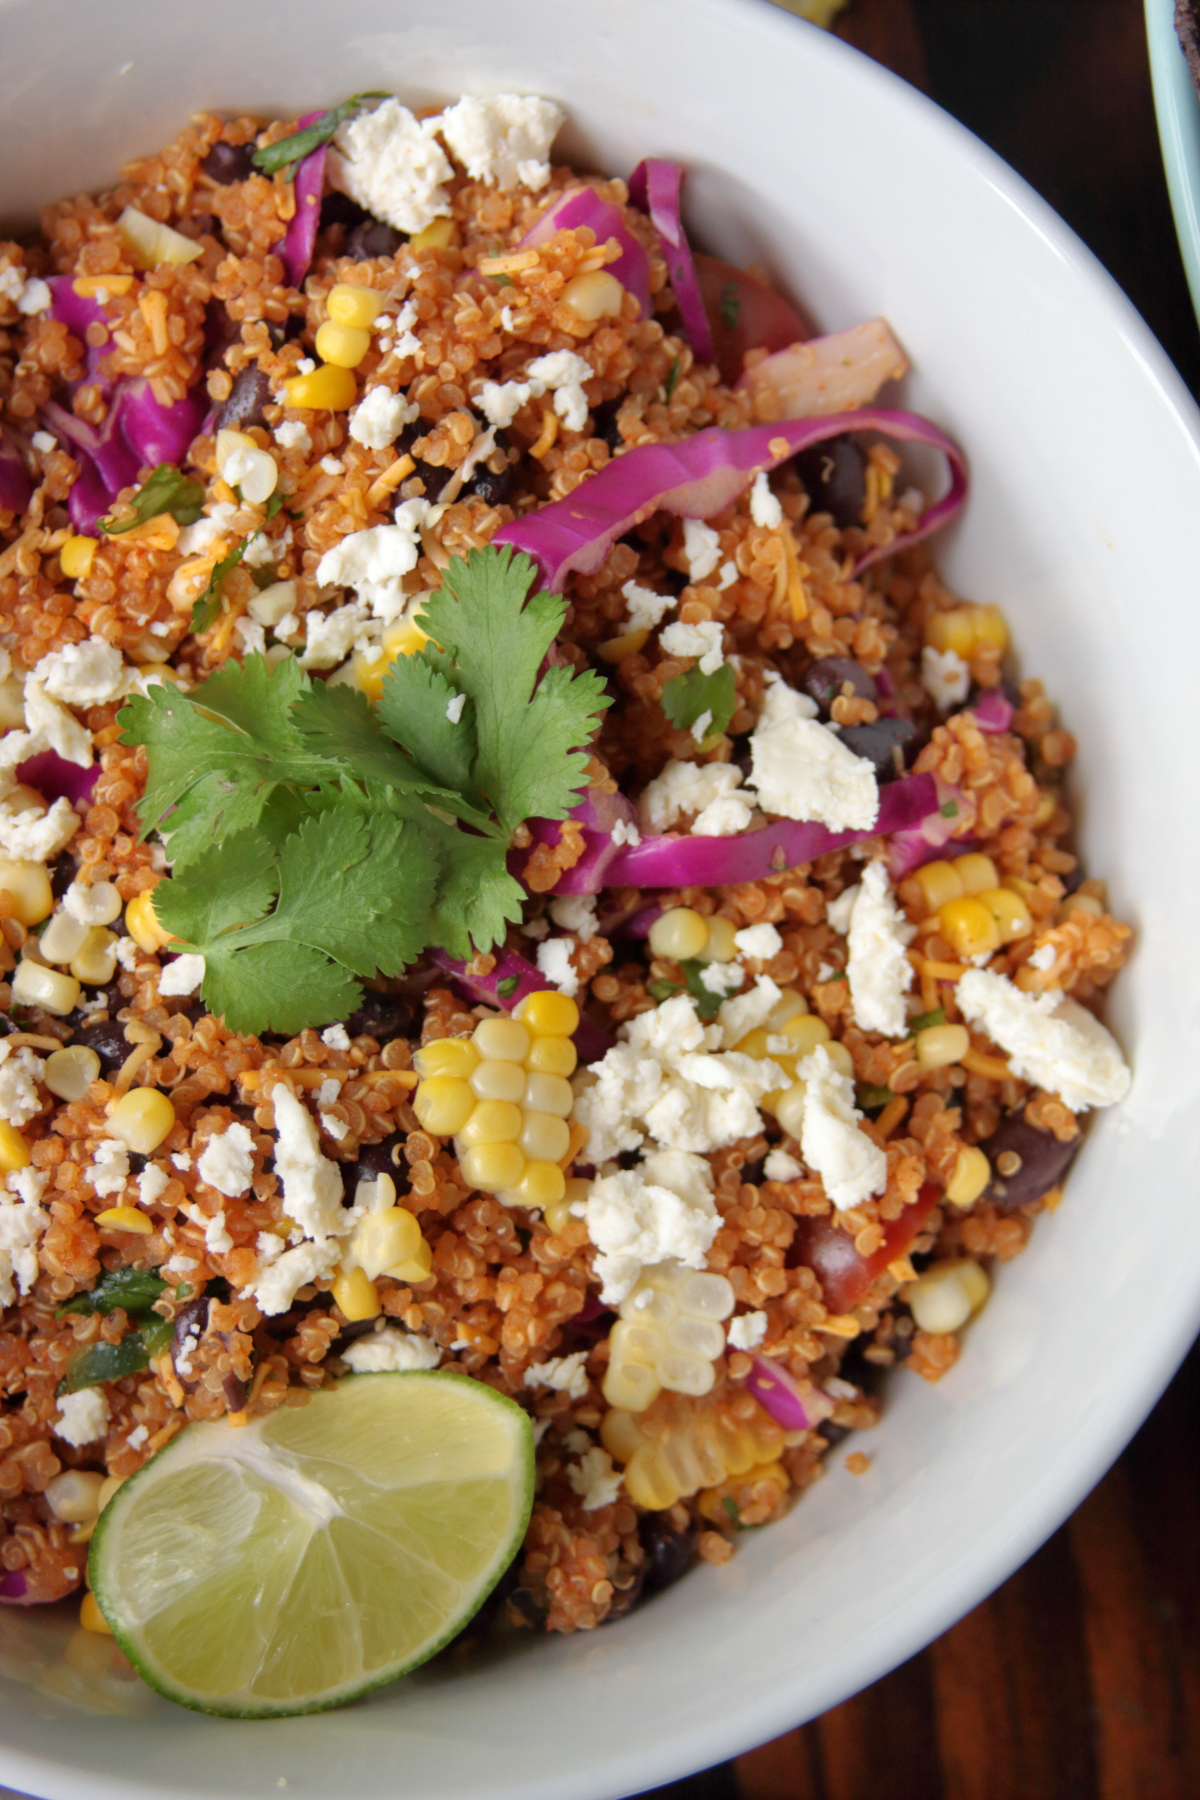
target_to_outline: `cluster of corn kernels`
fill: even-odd
[[[938,860],[924,864],[901,886],[900,897],[909,907],[931,917],[936,915],[939,930],[957,956],[966,961],[995,951],[1032,931],[1031,913],[1015,882],[1002,884],[993,861],[983,853],[973,852],[950,861]]]
[[[432,1267],[432,1254],[414,1214],[395,1204],[395,1188],[390,1176],[382,1172],[375,1181],[371,1207],[357,1224],[336,1271],[332,1287],[333,1298],[349,1322],[376,1318],[382,1310],[375,1283],[382,1275],[409,1284],[429,1277]]]
[[[645,1270],[619,1308],[620,1316],[609,1337],[610,1359],[602,1390],[609,1405],[633,1413],[645,1411],[663,1389],[697,1397],[707,1394],[715,1384],[715,1362],[725,1350],[723,1322],[734,1311],[735,1293],[725,1276],[695,1272],[669,1261]]]
[[[784,989],[764,1025],[754,1028],[733,1046],[736,1051],[758,1059],[774,1061],[789,1078],[790,1086],[767,1093],[759,1103],[761,1109],[777,1117],[785,1130],[798,1137],[803,1105],[804,1087],[797,1077],[797,1065],[819,1046],[823,1046],[838,1072],[853,1078],[854,1064],[847,1048],[833,1039],[829,1028],[822,1018],[809,1012],[805,998],[794,989]]]
[[[953,651],[966,663],[981,654],[998,659],[1008,647],[1009,635],[1007,624],[1000,609],[993,605],[965,604],[948,611],[931,613],[926,621],[924,633],[926,643],[940,652]]]
[[[915,1323],[919,1329],[934,1335],[945,1335],[957,1331],[986,1304],[990,1291],[989,1278],[978,1262],[970,1258],[956,1258],[933,1265],[901,1290],[901,1297],[909,1306]]]
[[[736,928],[732,921],[722,915],[704,916],[689,907],[676,907],[663,912],[650,928],[648,943],[651,955],[681,962],[690,961],[728,963],[736,957],[737,951],[734,939]]]
[[[614,1408],[605,1415],[600,1428],[601,1441],[616,1462],[624,1465],[624,1487],[635,1503],[649,1509],[663,1509],[706,1488],[716,1487],[726,1479],[778,1459],[786,1441],[781,1427],[744,1391],[733,1394],[726,1388],[702,1398],[664,1392],[645,1412]]]
[[[340,282],[331,289],[327,301],[328,318],[318,328],[314,342],[321,365],[284,383],[287,405],[297,408],[343,411],[353,405],[358,391],[352,371],[362,363],[370,347],[370,327],[388,302],[383,291]]]
[[[580,1022],[576,1002],[553,990],[529,993],[509,1017],[491,1017],[481,1021],[471,1038],[443,1039],[423,1047],[413,1060],[421,1079],[412,1103],[423,1128],[440,1137],[453,1137],[464,1181],[480,1191],[499,1194],[506,1203],[541,1209],[565,1198],[565,1165],[572,1140],[568,1120],[575,1099],[569,1080],[578,1059],[571,1037]]]

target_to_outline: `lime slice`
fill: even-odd
[[[356,1375],[314,1395],[304,1408],[282,1409],[239,1429],[223,1422],[192,1424],[123,1485],[105,1509],[92,1541],[88,1570],[95,1595],[120,1645],[144,1679],[166,1697],[200,1711],[240,1717],[281,1716],[335,1707],[395,1678],[434,1655],[474,1613],[517,1551],[531,1514],[534,1466],[532,1430],[526,1413],[483,1383],[454,1373],[413,1372]]]

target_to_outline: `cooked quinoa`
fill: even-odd
[[[57,796],[5,763],[0,876],[0,1167],[9,1172],[0,1215],[0,1562],[28,1598],[53,1601],[81,1589],[90,1523],[55,1511],[64,1471],[126,1478],[190,1423],[296,1406],[355,1367],[433,1364],[481,1379],[529,1408],[538,1434],[538,1494],[523,1553],[502,1585],[510,1622],[559,1632],[614,1620],[700,1558],[724,1563],[743,1528],[778,1518],[825,1469],[829,1447],[880,1418],[880,1378],[899,1364],[932,1383],[954,1365],[964,1341],[930,1297],[929,1271],[965,1269],[970,1311],[1063,1193],[1030,1160],[1064,1169],[1082,1123],[1056,1090],[1020,1077],[980,1023],[964,1018],[957,987],[974,960],[1026,997],[1059,993],[1093,1010],[1128,953],[1131,931],[1107,912],[1105,883],[1079,869],[1064,781],[1075,747],[1038,679],[1016,679],[1001,616],[946,589],[925,543],[900,548],[928,504],[879,433],[854,437],[850,506],[806,460],[785,458],[712,518],[707,557],[681,518],[659,510],[619,537],[593,574],[568,576],[557,661],[601,675],[613,700],[586,752],[589,799],[632,801],[641,832],[687,832],[710,788],[675,776],[654,823],[646,793],[671,764],[732,770],[723,793],[750,795],[746,749],[777,676],[795,694],[832,658],[821,731],[908,720],[907,770],[937,777],[944,841],[878,887],[912,930],[891,937],[912,985],[892,988],[899,1029],[864,1029],[847,967],[854,927],[843,897],[895,851],[875,836],[738,885],[646,890],[608,885],[592,905],[553,894],[585,850],[581,824],[514,834],[513,857],[526,891],[522,921],[458,975],[424,955],[398,978],[372,980],[353,1015],[291,1036],[238,1034],[207,1011],[144,900],[169,875],[171,848],[139,814],[148,756],[117,720],[126,695],[166,678],[188,692],[230,662],[297,653],[318,682],[351,680],[375,698],[385,660],[421,642],[402,633],[450,563],[637,448],[760,423],[753,395],[692,355],[657,231],[619,179],[590,182],[646,256],[650,312],[621,287],[611,311],[572,303],[616,258],[585,224],[517,248],[578,175],[557,164],[539,186],[471,178],[453,158],[437,227],[402,233],[327,184],[311,268],[294,286],[279,250],[298,203],[289,172],[259,173],[250,157],[298,128],[198,114],[162,152],[130,162],[113,189],[50,204],[27,241],[0,243],[0,426],[31,478],[23,511],[0,511],[0,699],[6,731],[33,730],[27,678],[49,657],[78,645],[115,646],[126,670],[109,699],[53,702],[86,733],[99,773],[61,849],[39,858],[36,824]],[[767,1103],[753,1131],[701,1153],[716,1212],[693,1266],[728,1280],[734,1312],[706,1394],[663,1390],[641,1411],[609,1405],[615,1288],[591,1233],[595,1189],[638,1168],[627,1149],[594,1162],[573,1119],[565,1202],[531,1209],[467,1185],[452,1140],[423,1127],[415,1055],[501,1012],[472,998],[508,952],[541,971],[613,1045],[660,1006],[696,1016],[695,969],[660,921],[693,915],[714,944],[769,926],[707,966],[733,968],[728,994],[772,982],[814,1028],[801,1048],[854,1098],[853,1129],[885,1171],[876,1189],[835,1212],[826,1183]],[[265,1310],[268,1268],[297,1237],[276,1164],[282,1092],[298,1100],[347,1197],[386,1174],[425,1244],[409,1281],[381,1273],[348,1319],[336,1268],[317,1274]],[[180,462],[209,528],[135,510],[151,461],[111,504],[118,533],[76,530],[67,504],[84,466],[54,407],[100,432],[121,384],[141,380],[161,408],[192,401],[202,424]],[[109,883],[116,894],[93,955],[64,1012],[12,994],[48,923],[12,869],[45,861],[57,920]],[[316,570],[347,539],[445,494],[450,502],[422,520],[389,624]],[[382,303],[338,408],[295,404],[338,283]],[[715,736],[670,723],[663,689],[698,666],[697,637],[702,627],[736,684],[732,716]],[[560,353],[584,360],[580,400],[544,382],[490,436],[483,387],[528,381],[530,363]],[[141,1368],[58,1397],[77,1358],[161,1322]],[[113,1105],[141,1093],[168,1097],[173,1123],[148,1152],[113,1150]],[[139,1310],[61,1311],[121,1269],[156,1273],[165,1286]],[[629,1479],[636,1446],[672,1445],[699,1475],[670,1496]],[[807,1397],[810,1425],[787,1427],[754,1397],[763,1356]],[[832,1231],[869,1275],[851,1306],[835,1304],[816,1268]],[[117,222],[128,209],[179,234],[191,259],[145,263]],[[976,958],[962,910],[982,891],[1011,896],[1001,943]],[[45,1085],[47,1059],[62,1045],[94,1050],[99,1072],[74,1100]],[[270,497],[218,473],[218,431],[243,433],[239,470],[274,463]],[[48,301],[52,277],[80,283],[102,312],[77,335]],[[254,545],[217,583],[211,621],[193,633],[193,611],[231,547]],[[628,586],[669,599],[659,622],[638,630]],[[939,708],[937,679],[959,668],[962,692]],[[987,694],[1002,701],[999,729],[975,710]],[[353,408],[375,392],[356,437]]]

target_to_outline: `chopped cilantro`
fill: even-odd
[[[712,674],[704,674],[697,666],[667,682],[662,691],[662,706],[667,717],[678,729],[690,729],[707,713],[712,716],[702,742],[708,744],[723,735],[737,707],[734,667],[728,661]]]
[[[679,984],[663,979],[650,981],[647,986],[647,991],[657,1002],[662,1003],[684,990]]]
[[[202,516],[205,492],[203,483],[186,476],[171,463],[162,463],[157,466],[133,498],[134,518],[112,524],[107,518],[100,520],[100,529],[109,535],[120,535],[160,514],[169,513],[181,527],[193,524]]]
[[[939,1026],[945,1023],[945,1012],[943,1008],[939,1008],[918,1015],[909,1022],[908,1029],[908,1036],[914,1036],[921,1031]]]
[[[207,588],[193,605],[189,628],[192,634],[204,633],[213,625],[220,611],[221,603],[221,591],[225,577],[240,564],[250,544],[260,533],[254,532],[241,541],[214,565]]]
[[[499,997],[503,999],[508,999],[512,997],[520,983],[520,978],[517,974],[500,979],[496,985],[496,990]]]
[[[940,815],[946,818],[952,818],[957,816],[959,808],[955,800],[951,799],[941,805],[939,809]]]
[[[665,385],[665,400],[670,402],[679,378],[681,365],[679,356],[672,360]]]
[[[740,320],[742,304],[738,291],[737,284],[731,281],[722,288],[719,301],[720,314],[725,327],[730,331],[736,330]]]
[[[368,100],[389,98],[383,91],[370,91],[355,95],[336,107],[322,114],[310,125],[270,145],[257,149],[252,158],[253,166],[265,175],[272,176],[281,170],[287,170],[329,141],[340,126]]]
[[[736,1503],[731,1496],[724,1496],[722,1502],[724,1509],[735,1528],[741,1528],[741,1522],[740,1511]]]
[[[859,1107],[865,1111],[879,1109],[888,1104],[894,1097],[891,1088],[867,1083],[859,1083],[856,1089],[856,1100]]]
[[[76,1295],[57,1310],[56,1317],[72,1313],[90,1314],[94,1313],[107,1314],[119,1307],[133,1315],[148,1311],[168,1285],[163,1278],[149,1271],[125,1268],[103,1273],[93,1289]]]
[[[698,1017],[705,1022],[712,1021],[725,997],[723,993],[715,993],[703,984],[702,973],[712,965],[689,959],[680,965],[685,976],[687,991],[694,1000]]]

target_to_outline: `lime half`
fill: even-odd
[[[532,1505],[534,1448],[528,1415],[482,1382],[448,1372],[358,1374],[314,1395],[306,1407],[281,1410],[239,1429],[223,1422],[192,1424],[124,1484],[105,1509],[91,1544],[91,1587],[121,1647],[146,1681],[166,1697],[197,1710],[243,1718],[279,1716],[335,1707],[397,1677],[435,1654],[472,1616],[519,1548]]]

